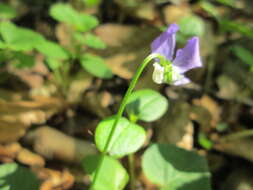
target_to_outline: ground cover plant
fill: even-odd
[[[140,189],[151,190],[232,189],[236,190],[253,188],[251,169],[253,158],[251,149],[252,141],[252,67],[253,57],[251,44],[253,33],[251,20],[253,13],[250,1],[218,0],[211,1],[203,0],[169,0],[165,1],[149,0],[111,0],[107,1],[87,0],[53,1],[5,0],[0,3],[0,183],[0,189],[13,190],[55,190],[59,189],[120,190],[126,189],[133,190]]]

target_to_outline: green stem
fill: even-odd
[[[144,69],[150,61],[156,58],[157,58],[161,61],[159,62],[164,62],[165,60],[166,59],[162,56],[158,54],[150,54],[149,56],[144,59],[144,60],[137,70],[129,86],[120,106],[113,124],[112,127],[112,129],[107,140],[103,151],[96,170],[95,173],[92,183],[89,189],[92,190],[94,190],[94,187],[96,183],[100,169],[102,165],[104,159],[108,150],[109,145],[117,125],[117,124],[123,113],[127,103],[127,101],[133,90],[140,76]]]
[[[135,186],[135,161],[134,154],[131,154],[129,155],[128,156],[129,170],[130,174],[130,190],[134,190],[136,189]]]

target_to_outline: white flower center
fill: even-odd
[[[164,67],[159,64],[160,63],[155,62],[153,65],[154,67],[154,71],[152,77],[154,82],[158,84],[160,84],[164,82]]]
[[[172,72],[171,70],[172,74],[172,82],[175,82],[180,80],[185,77],[181,74],[180,73],[177,67],[173,66],[172,67]]]

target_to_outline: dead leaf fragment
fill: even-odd
[[[90,143],[86,141],[80,140],[67,135],[55,129],[45,126],[43,127],[37,128],[37,129],[29,132],[25,137],[25,141],[33,146],[35,152],[39,153],[41,155],[50,160],[54,159],[61,160],[67,162],[74,163],[78,163],[86,156],[91,154],[95,154],[97,152],[95,147]]]
[[[24,148],[18,152],[17,157],[16,159],[20,162],[27,165],[31,166],[44,167],[45,163],[45,160],[39,155],[34,153],[27,149]]]
[[[216,101],[215,101],[210,97],[206,95],[205,95],[200,98],[202,99],[197,99],[193,100],[193,103],[196,105],[201,106],[208,110],[212,117],[211,123],[210,123],[212,127],[216,127],[217,123],[220,121],[221,111],[222,111],[220,107],[217,103]]]

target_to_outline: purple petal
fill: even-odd
[[[190,79],[184,76],[184,77],[179,80],[172,82],[174,83],[172,84],[177,86],[187,84],[191,82]]]
[[[193,37],[193,38],[189,40],[184,48],[177,51],[175,60],[173,61],[173,65],[177,67],[181,74],[193,68],[200,67],[202,66],[202,64],[199,51],[199,38],[197,37]]]
[[[171,24],[165,32],[164,32],[159,36],[152,42],[151,47],[152,53],[157,53],[164,56],[169,60],[172,61],[175,47],[176,41],[176,33],[179,29],[178,25],[174,24]]]

